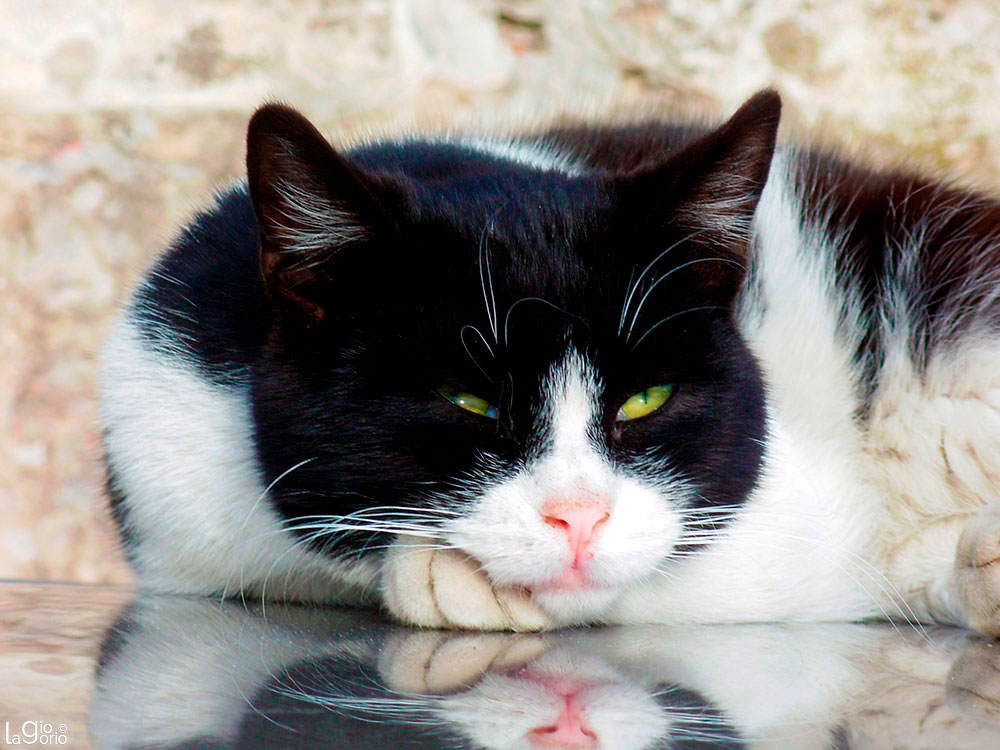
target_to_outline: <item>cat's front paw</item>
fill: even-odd
[[[399,536],[387,552],[382,581],[383,602],[391,614],[404,623],[425,627],[483,630],[510,630],[522,632],[544,630],[553,626],[552,618],[532,600],[529,592],[518,588],[496,587],[474,559],[457,549],[440,547],[434,540],[410,536]]]
[[[992,635],[1000,635],[1000,507],[992,507],[970,519],[958,542],[955,574],[956,590],[969,626],[981,632]]]

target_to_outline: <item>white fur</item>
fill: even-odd
[[[418,139],[423,143],[440,143],[475,150],[492,157],[516,163],[543,172],[559,172],[569,176],[576,176],[584,173],[584,169],[569,156],[560,152],[552,146],[538,140],[528,141],[512,138],[496,138],[453,135]]]
[[[179,355],[154,352],[142,338],[136,324],[127,313],[116,326],[101,356],[101,418],[110,465],[125,496],[124,507],[130,528],[141,542],[129,548],[142,585],[155,590],[192,594],[247,593],[302,600],[358,599],[357,589],[371,585],[375,572],[370,564],[342,565],[297,546],[268,501],[256,469],[247,393],[243,387],[212,384]]]
[[[331,249],[349,241],[355,241],[365,238],[369,232],[352,213],[316,191],[308,192],[298,185],[286,179],[279,179],[275,184],[282,205],[281,216],[286,220],[273,229],[273,239],[281,241],[291,254],[299,256],[300,260],[289,270],[304,270],[315,264],[323,262]]]

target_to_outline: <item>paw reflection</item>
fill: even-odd
[[[435,694],[455,692],[480,679],[486,671],[515,669],[529,662],[547,649],[545,641],[539,636],[525,635],[521,636],[496,633],[458,633],[439,631],[418,631],[388,639],[379,657],[379,666],[387,687],[398,692]]]

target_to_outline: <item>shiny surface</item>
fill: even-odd
[[[0,582],[0,747],[14,747],[13,738],[26,722],[49,723],[60,737],[65,737],[65,744],[49,743],[53,746],[82,750],[91,747],[88,728],[90,702],[94,685],[94,671],[101,644],[121,608],[133,597],[127,587]]]
[[[8,733],[17,733],[25,721],[64,725],[68,748],[124,748],[561,748],[622,749],[787,748],[791,750],[862,748],[1000,748],[1000,645],[959,630],[844,624],[593,628],[542,634],[471,633],[411,630],[390,624],[373,612],[218,602],[182,597],[149,597],[132,600],[124,589],[7,584],[0,586],[4,688],[0,688]]]

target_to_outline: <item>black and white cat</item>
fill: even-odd
[[[505,138],[446,135],[375,141],[338,153],[298,112],[271,104],[255,113],[248,132],[248,182],[226,191],[189,225],[144,279],[115,327],[102,357],[102,421],[112,504],[141,584],[159,591],[380,604],[402,621],[418,625],[530,630],[576,623],[798,620],[841,620],[883,616],[942,620],[1000,633],[1000,509],[1000,201],[902,172],[858,166],[825,152],[776,144],[780,97],[765,90],[716,128],[653,120],[628,124],[562,125]]]

